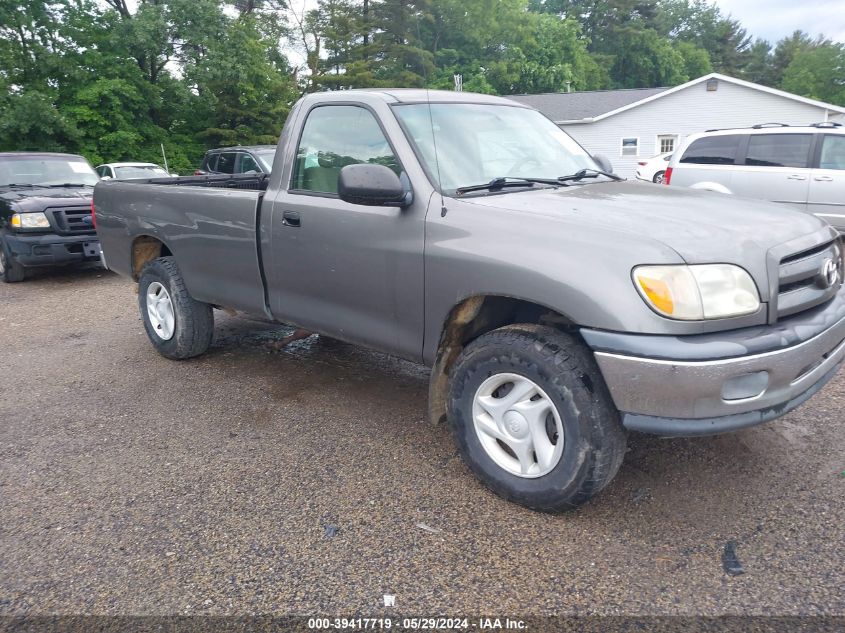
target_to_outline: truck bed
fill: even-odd
[[[132,254],[138,240],[154,239],[162,244],[177,259],[189,293],[197,300],[260,314],[265,312],[265,298],[258,250],[259,214],[268,179],[267,174],[237,174],[239,175],[172,177],[100,182],[95,189],[98,234],[108,253],[124,255],[107,257],[107,265],[112,271],[129,276],[137,275]]]

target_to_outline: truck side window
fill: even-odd
[[[219,157],[219,153],[211,153],[206,155],[203,164],[201,168],[206,171],[215,171],[217,161]]]
[[[311,111],[305,123],[298,148],[291,186],[292,190],[309,191],[336,195],[340,170],[346,165],[364,163],[385,165],[399,175],[401,170],[388,142],[374,116],[364,107],[344,105],[319,106]]]
[[[745,164],[751,166],[807,168],[812,138],[810,134],[762,134],[750,136]]]
[[[698,139],[691,144],[680,159],[680,163],[705,164],[728,165],[734,164],[739,147],[740,135],[717,135]]]
[[[261,169],[255,160],[251,155],[244,153],[240,153],[240,161],[236,171],[239,173],[261,173]]]
[[[845,136],[838,136],[828,135],[824,137],[819,168],[824,169],[845,170]]]
[[[235,164],[237,153],[235,152],[225,152],[220,154],[219,158],[217,162],[216,171],[225,174],[233,174],[235,170]]]

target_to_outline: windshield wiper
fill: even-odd
[[[60,184],[54,184],[46,185],[47,187],[52,188],[77,187],[93,187],[94,185],[83,183],[62,183]]]
[[[456,193],[460,195],[471,192],[485,190],[496,191],[504,188],[519,187],[525,187],[526,185],[541,184],[545,184],[559,186],[564,184],[557,179],[535,178],[509,177],[497,177],[486,183],[461,187],[456,189]]]
[[[558,183],[559,182],[577,181],[586,178],[596,178],[600,175],[610,178],[616,181],[621,181],[625,179],[613,173],[590,168],[584,168],[572,174],[557,178]]]
[[[36,187],[36,185],[29,183],[7,183],[9,184],[0,185],[0,187],[27,187],[31,188]]]

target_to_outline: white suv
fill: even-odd
[[[711,130],[704,133],[690,136],[672,157],[664,178],[664,184],[712,191],[791,204],[823,218],[845,235],[845,128],[839,123],[827,122],[806,126],[789,126],[782,124],[765,124],[746,129]]]

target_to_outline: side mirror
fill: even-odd
[[[113,178],[110,176],[103,176],[102,175],[101,180],[110,180]]]
[[[592,157],[594,161],[598,164],[601,170],[609,173],[613,173],[613,168],[611,163],[608,158],[602,155],[597,154]]]
[[[384,165],[362,163],[344,166],[341,170],[338,181],[338,195],[341,200],[353,204],[372,206],[389,206],[404,207],[410,205],[410,191],[404,187],[398,176],[390,169]]]

